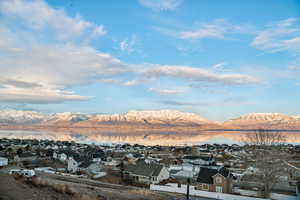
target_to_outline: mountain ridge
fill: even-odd
[[[205,118],[195,113],[183,112],[175,110],[144,110],[140,111],[136,110],[131,110],[126,113],[120,114],[85,114],[77,112],[66,112],[49,114],[35,111],[26,111],[9,109],[0,110],[0,125],[21,125],[25,126],[28,125],[32,126],[36,125],[49,126],[73,126],[84,127],[95,126],[103,124],[109,124],[114,125],[118,124],[127,125],[142,125],[149,126],[153,125],[164,126],[197,126],[210,125],[210,127],[223,128],[246,128],[244,129],[255,128],[277,129],[284,128],[291,129],[300,128],[300,116],[291,116],[280,113],[251,113],[222,122],[213,121]]]

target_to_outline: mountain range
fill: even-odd
[[[132,111],[122,114],[86,114],[69,112],[48,114],[40,112],[7,109],[3,110],[0,110],[0,128],[14,127],[18,127],[22,126],[23,128],[30,127],[33,129],[33,127],[65,127],[74,128],[85,127],[83,128],[91,127],[95,128],[99,127],[108,126],[112,128],[115,126],[146,127],[150,128],[159,127],[190,127],[202,129],[260,129],[258,128],[269,129],[300,130],[300,115],[296,116],[291,116],[279,113],[252,113],[233,119],[222,122],[212,121],[193,113],[183,112],[172,110],[160,110],[138,111]]]
[[[0,137],[17,138],[29,138],[76,141],[79,142],[96,142],[105,143],[118,142],[136,143],[148,145],[178,145],[206,143],[210,141],[214,142],[231,143],[241,141],[245,134],[254,129],[287,130],[283,133],[287,134],[288,142],[300,142],[300,116],[290,116],[278,113],[252,113],[222,122],[213,121],[205,118],[193,113],[182,112],[174,110],[162,110],[132,111],[122,114],[88,114],[67,112],[50,114],[33,111],[11,110],[0,110]]]

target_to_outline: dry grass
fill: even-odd
[[[135,189],[131,191],[134,192],[134,193],[146,196],[154,194],[153,193],[153,192],[147,189]]]
[[[49,186],[49,185],[48,181],[40,178],[34,178],[31,180],[31,184],[37,187],[44,187]]]
[[[69,185],[65,184],[52,184],[50,187],[55,191],[59,193],[73,195],[75,194],[75,192]]]
[[[14,174],[11,176],[13,176],[15,180],[19,180],[23,179],[23,176],[22,176],[18,174]]]
[[[77,200],[101,200],[104,198],[100,198],[95,194],[76,194],[74,199]]]
[[[74,195],[76,193],[69,185],[65,184],[57,184],[49,183],[47,180],[43,179],[37,177],[30,180],[24,181],[31,184],[36,187],[48,187],[55,191],[56,192],[63,194]]]

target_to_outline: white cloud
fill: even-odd
[[[141,5],[147,8],[148,8],[159,11],[168,10],[174,10],[180,6],[183,0],[138,0]]]
[[[137,84],[142,83],[138,80],[131,80],[127,81],[118,79],[107,78],[109,79],[102,79],[99,81],[106,83],[111,83],[123,86],[127,86],[129,87],[139,85]]]
[[[180,107],[192,107],[193,109],[196,107],[212,107],[210,106],[216,107],[233,106],[231,107],[242,106],[251,106],[256,104],[256,102],[249,101],[247,100],[231,98],[226,98],[228,99],[223,99],[220,101],[217,100],[208,102],[202,101],[197,101],[191,102],[172,100],[164,100],[157,102],[159,103],[171,106]]]
[[[204,82],[222,85],[226,84],[233,85],[249,84],[259,82],[254,78],[248,75],[236,74],[222,74],[209,71],[205,69],[189,67],[190,66],[169,66],[148,64],[134,65],[127,64],[121,61],[109,54],[103,53],[90,46],[85,43],[78,43],[69,38],[87,37],[90,38],[102,34],[102,27],[77,17],[70,17],[64,11],[50,7],[45,1],[39,0],[22,1],[20,0],[0,0],[0,10],[5,16],[5,22],[0,27],[0,68],[1,72],[0,77],[0,101],[26,103],[60,103],[66,101],[77,101],[86,100],[90,98],[85,96],[78,95],[72,92],[72,88],[105,80],[115,80],[111,82],[126,86],[134,86],[138,84],[142,84],[163,77],[168,77],[180,79],[189,82]],[[49,26],[54,29],[54,36],[65,40],[44,40],[40,36],[48,30]],[[124,50],[133,48],[127,43],[123,45]],[[15,18],[23,20],[24,24],[15,24],[16,20]],[[161,90],[162,93],[174,93],[174,91],[168,90]],[[121,76],[125,73],[130,75],[125,78]],[[23,27],[31,27],[34,29],[27,29]]]
[[[132,80],[124,82],[123,81],[122,85],[127,86],[135,86],[139,84],[140,82],[137,80]]]
[[[31,80],[43,85],[48,85],[54,87],[65,87],[83,84],[84,83],[92,82],[97,79],[103,77],[118,74],[126,71],[126,65],[117,59],[108,54],[101,53],[93,48],[89,47],[70,45],[66,45],[62,44],[58,45],[48,44],[36,43],[29,46],[26,44],[26,50],[18,53],[11,53],[4,49],[0,50],[10,56],[5,57],[1,59],[0,67],[2,70],[0,77],[8,77],[12,79],[31,82]]]
[[[252,42],[252,46],[258,49],[270,52],[272,52],[289,51],[293,53],[299,54],[300,52],[300,36],[299,38],[300,30],[300,26],[296,23],[298,19],[292,18],[288,18],[288,19],[277,22],[267,26],[264,30],[258,32],[256,36]]]
[[[217,84],[236,85],[255,84],[260,82],[261,81],[249,75],[239,74],[217,73],[202,68],[198,68],[186,66],[170,66],[152,65],[152,68],[145,71],[144,74],[146,77],[150,78],[171,77],[189,81],[196,82],[203,82]]]
[[[33,98],[35,93],[38,99],[40,94],[43,94],[42,89],[45,89],[46,93],[50,100],[51,94],[54,99],[58,98],[69,100],[83,100],[87,98],[69,94],[63,89],[75,86],[91,83],[96,81],[101,78],[108,77],[123,73],[127,71],[127,66],[117,59],[108,54],[101,53],[90,47],[81,47],[70,45],[51,45],[35,44],[25,49],[27,50],[17,53],[12,53],[3,49],[0,52],[4,52],[7,56],[3,58],[0,63],[1,74],[0,77],[0,84],[7,86],[14,86],[1,90],[2,94],[6,91],[8,96],[12,95],[9,90],[13,91],[14,96],[17,97],[17,92],[23,93],[27,92],[31,89],[35,91],[29,96]],[[28,87],[31,84],[24,84],[26,83],[38,84],[40,86],[36,88],[30,88],[24,89],[24,85]],[[19,95],[20,101],[24,100],[25,96]],[[0,98],[3,100],[3,94]],[[17,82],[12,81],[10,80],[17,80]]]
[[[232,39],[232,35],[237,34],[241,34],[245,33],[248,34],[254,32],[254,26],[247,24],[238,24],[238,25],[230,23],[227,19],[220,18],[210,22],[196,22],[192,25],[188,26],[176,23],[174,21],[166,23],[166,27],[159,27],[157,26],[151,27],[155,30],[165,35],[166,35],[184,40],[192,40],[209,39],[207,38],[213,39],[217,39],[221,40]]]
[[[38,36],[44,33],[50,26],[55,30],[54,35],[62,39],[84,36],[91,38],[102,34],[101,26],[95,25],[78,17],[70,17],[62,10],[54,9],[41,0],[23,1],[15,0],[4,0],[0,2],[0,10],[5,16],[5,22],[0,27],[0,68],[1,72],[0,77],[0,101],[18,102],[25,103],[58,103],[66,101],[71,101],[86,100],[91,97],[77,95],[70,91],[72,87],[92,83],[100,79],[124,73],[128,70],[128,66],[110,55],[98,51],[90,46],[75,44],[71,40],[66,43],[63,41],[49,42],[45,42]],[[25,23],[19,26],[14,24],[16,22],[14,18],[22,19]],[[34,29],[27,29],[23,27],[33,27]]]
[[[132,37],[131,38],[127,38],[121,41],[119,45],[120,45],[120,50],[128,53],[129,54],[130,54],[135,51],[135,47],[137,43],[137,39],[136,35],[132,35]]]
[[[78,15],[74,17],[71,17],[66,14],[63,9],[57,9],[50,7],[47,3],[42,0],[2,0],[0,3],[0,11],[2,15],[7,17],[11,19],[15,19],[17,23],[18,22],[22,22],[36,30],[41,30],[46,27],[49,27],[55,31],[56,31],[58,38],[62,40],[69,40],[77,37],[84,36],[93,38],[94,37],[103,36],[106,32],[102,25],[95,25],[94,23],[87,21],[83,19]]]
[[[224,19],[216,19],[214,22],[210,23],[201,23],[196,25],[196,29],[195,27],[194,30],[184,31],[180,32],[178,36],[179,38],[184,39],[195,39],[210,38],[221,39],[225,39],[226,34],[238,32],[242,32],[245,27],[234,25],[228,22]]]
[[[44,87],[28,88],[8,87],[6,88],[0,88],[0,101],[4,102],[17,103],[43,104],[56,103],[61,103],[65,101],[78,101],[87,100],[91,97],[86,97],[74,94],[72,92],[55,89],[47,88]]]
[[[157,93],[163,95],[175,95],[184,93],[186,91],[179,89],[164,89],[150,88],[149,91]]]
[[[211,38],[224,39],[226,33],[224,27],[216,25],[212,25],[206,24],[208,25],[202,25],[202,27],[198,29],[193,31],[189,31],[181,32],[179,36],[182,39],[196,39],[207,38]]]
[[[299,70],[300,72],[300,66],[298,65],[294,65],[287,67],[291,70]]]
[[[216,70],[223,70],[225,65],[227,65],[227,63],[225,62],[220,62],[222,63],[218,63],[212,66],[213,69]]]

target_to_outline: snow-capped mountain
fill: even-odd
[[[297,115],[293,117],[296,118],[298,120],[300,120],[300,115]]]
[[[138,111],[130,111],[124,114],[98,114],[90,115],[79,113],[66,112],[60,113],[48,114],[44,114],[39,112],[29,111],[6,110],[2,110],[0,113],[0,122],[7,124],[29,124],[40,123],[44,126],[48,124],[50,125],[61,124],[63,123],[66,124],[70,123],[71,124],[87,125],[103,123],[120,123],[151,124],[177,125],[179,124],[192,125],[211,124],[215,124],[215,122],[211,121],[192,113],[182,112],[174,110],[160,110]]]
[[[253,122],[264,122],[281,121],[291,121],[295,120],[295,118],[284,114],[278,113],[249,113],[251,114],[244,115],[238,118],[230,120],[227,122],[232,122],[236,123],[236,122],[240,123],[244,123],[244,122],[248,123]]]
[[[224,121],[224,125],[230,125],[243,127],[256,128],[278,128],[287,129],[295,127],[300,125],[299,120],[295,117],[279,113],[249,113],[251,114],[244,115],[238,118],[232,119],[225,122]]]
[[[50,117],[48,114],[40,113],[42,112],[30,111],[26,111],[9,109],[5,109],[0,111],[0,124],[32,124],[41,122],[48,119]]]
[[[106,122],[128,122],[132,123],[155,124],[202,124],[215,123],[197,115],[192,113],[182,112],[174,110],[150,110],[148,111],[129,111],[128,113],[124,114],[103,115],[99,114],[92,117],[91,117],[89,121]]]
[[[183,112],[178,111],[174,110],[159,110],[157,111],[130,111],[125,115],[127,119],[131,120],[132,121],[143,121],[147,120],[149,122],[171,123],[194,123],[198,124],[209,123],[216,123],[211,121],[210,121],[200,116],[193,113]]]
[[[67,122],[74,123],[82,121],[88,120],[90,116],[85,114],[77,113],[68,112],[64,112],[62,113],[58,113],[52,114],[48,120],[44,120],[44,123],[52,123]]]
[[[123,114],[95,114],[91,115],[79,113],[65,112],[62,113],[46,114],[40,112],[30,111],[13,110],[0,110],[0,125],[12,125],[10,126],[19,125],[42,125],[42,127],[59,125],[65,127],[95,127],[107,125],[120,125],[124,126],[129,125],[139,125],[146,126],[151,125],[156,125],[168,127],[191,126],[212,129],[233,129],[237,128],[254,129],[258,128],[273,129],[300,129],[300,116],[290,116],[279,113],[252,113],[220,123],[208,120],[194,113],[182,112],[174,110],[154,110],[138,111],[134,110]]]

